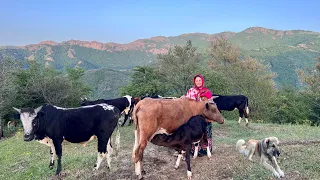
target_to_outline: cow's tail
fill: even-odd
[[[245,116],[247,119],[249,116],[249,111],[248,102],[248,98],[246,98],[245,107],[245,112],[244,110]]]
[[[120,124],[118,122],[117,125],[117,130],[115,144],[116,144],[117,152],[119,151],[120,147],[120,127],[119,129]]]
[[[135,129],[134,132],[135,136],[135,140],[132,154],[132,161],[135,163],[137,163],[142,157],[139,155],[143,153],[140,152],[140,146],[139,142],[140,140],[139,127],[139,123],[137,114],[140,109],[140,105],[138,103],[134,108],[132,113],[132,117],[134,122]]]

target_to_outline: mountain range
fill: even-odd
[[[77,65],[83,68],[87,71],[87,76],[97,76],[96,83],[101,82],[108,81],[108,77],[95,74],[104,71],[121,73],[124,79],[128,79],[123,82],[129,82],[130,70],[136,66],[153,64],[156,60],[156,55],[162,53],[167,53],[169,48],[175,45],[185,45],[187,40],[191,40],[193,45],[197,46],[200,52],[204,52],[211,40],[220,35],[226,36],[229,40],[240,48],[242,55],[248,55],[252,57],[257,58],[266,64],[270,65],[272,71],[278,74],[274,81],[279,85],[284,84],[299,85],[298,79],[295,70],[298,69],[314,66],[315,60],[320,54],[320,33],[303,30],[276,30],[259,27],[251,27],[240,32],[223,32],[215,34],[197,33],[191,33],[168,37],[160,36],[144,39],[139,39],[133,42],[125,44],[109,43],[103,43],[95,41],[89,41],[71,40],[58,43],[50,40],[41,42],[37,44],[31,44],[23,46],[4,46],[0,47],[0,59],[7,57],[14,59],[23,61],[30,60],[37,60],[46,64],[51,65],[58,69],[63,69],[67,66],[72,67]],[[106,91],[97,93],[102,96],[111,97],[115,96],[117,89],[108,88],[102,88]],[[102,89],[95,87],[94,89]],[[93,79],[88,77],[86,79]]]

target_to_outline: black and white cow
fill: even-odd
[[[35,109],[29,108],[24,108],[20,109],[14,108],[20,114],[20,118],[22,122],[24,131],[24,141],[31,141],[35,139],[51,148],[52,154],[49,167],[53,169],[55,157],[56,154],[58,163],[57,167],[56,174],[60,173],[62,168],[61,164],[62,148],[62,142],[65,141],[73,143],[80,143],[85,144],[97,137],[98,141],[98,152],[97,161],[95,165],[95,169],[99,168],[101,163],[106,155],[108,166],[109,168],[111,161],[110,157],[113,150],[111,146],[110,138],[118,124],[119,116],[119,109],[111,105],[105,104],[100,104],[75,108],[63,108],[47,104],[45,104]],[[117,147],[119,148],[120,136],[119,128],[118,127],[116,142]]]
[[[191,179],[192,174],[191,170],[190,161],[190,152],[192,144],[196,144],[196,148],[194,158],[196,158],[198,150],[197,149],[200,142],[202,142],[208,145],[206,126],[208,125],[204,117],[200,115],[196,116],[192,116],[187,122],[182,125],[172,134],[168,135],[164,133],[155,135],[151,140],[152,143],[161,146],[172,148],[180,152],[179,153],[175,166],[176,170],[179,167],[182,156],[183,157],[182,153],[186,153],[187,175],[188,179]],[[207,145],[207,155],[211,159],[211,153]]]
[[[240,124],[244,114],[246,121],[246,126],[248,126],[249,111],[248,104],[248,99],[246,96],[242,95],[231,95],[225,96],[223,95],[213,94],[213,100],[217,105],[218,109],[221,111],[221,110],[232,111],[236,109],[239,111],[239,117],[238,124]]]
[[[135,99],[128,95],[127,95],[120,98],[112,99],[97,99],[99,100],[90,101],[86,99],[82,99],[81,106],[92,105],[97,104],[104,103],[115,106],[116,107],[120,110],[120,113],[124,113],[125,115],[124,121],[121,126],[123,127],[129,117],[131,118],[131,116],[135,103]],[[129,125],[131,125],[132,122],[130,121]]]

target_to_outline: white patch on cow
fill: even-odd
[[[207,146],[207,154],[208,158],[211,158],[212,154],[211,154],[209,146]]]
[[[161,128],[155,132],[151,137],[149,140],[150,142],[151,138],[152,140],[154,136],[158,134],[162,134],[171,135],[171,133],[169,133],[163,128]]]
[[[114,106],[108,104],[102,103],[104,104],[97,104],[102,107],[103,107],[104,110],[114,110]]]
[[[200,145],[196,146],[195,147],[194,154],[193,159],[195,159],[198,155],[198,153],[199,149],[198,151],[199,146]]]
[[[187,175],[188,179],[191,179],[192,175],[192,172],[188,170],[187,171]]]
[[[135,152],[138,146],[138,140],[139,142],[138,136],[139,138],[138,133],[138,132],[136,129],[134,132],[135,136],[135,140],[133,149],[132,158],[133,160],[135,157]]]
[[[132,97],[128,95],[122,97],[128,98],[127,99],[129,103],[129,106],[127,107],[126,108],[124,111],[126,115],[128,114],[130,110]]]
[[[98,170],[101,164],[101,163],[105,156],[105,153],[98,153],[97,157],[97,161],[95,169]]]
[[[32,123],[34,119],[34,118],[38,115],[34,113],[34,114],[32,113],[24,112],[20,114],[20,118],[22,122],[24,131],[25,136],[26,135],[30,135],[33,129]]]
[[[179,169],[177,168],[179,167],[182,156],[182,154],[179,154],[174,167],[175,169]]]
[[[141,164],[139,160],[136,164],[135,162],[135,174],[140,177],[141,175],[142,177],[141,172]]]
[[[45,137],[45,138],[41,140],[37,140],[37,142],[38,142],[45,145],[50,147],[52,153],[51,158],[51,163],[53,164],[56,157],[56,154],[55,147],[51,138],[47,137]]]
[[[235,110],[239,110],[238,109],[236,106],[233,111]]]
[[[242,119],[243,118],[239,117],[238,124],[240,124]]]
[[[68,110],[79,109],[90,108],[94,107],[99,106],[103,107],[104,110],[113,110],[114,108],[114,106],[104,103],[99,104],[91,105],[90,105],[78,107],[76,108],[66,108],[55,106],[53,106],[57,109],[64,110]]]
[[[30,135],[32,131],[33,128],[32,123],[32,122],[37,115],[37,114],[42,108],[42,106],[37,107],[39,108],[34,109],[34,113],[26,112],[21,113],[21,110],[17,108],[13,107],[13,109],[17,111],[18,113],[19,111],[21,121],[22,121],[24,132],[25,135]]]

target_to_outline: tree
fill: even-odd
[[[217,64],[222,64],[226,66],[226,65],[234,63],[238,61],[240,54],[240,48],[234,45],[224,36],[218,36],[212,41],[211,41],[209,46],[207,50],[207,52],[211,60],[209,65],[213,66]]]
[[[74,69],[68,69],[68,73],[65,74],[56,70],[51,67],[46,68],[35,61],[31,61],[33,62],[28,62],[28,69],[23,69],[18,71],[13,74],[14,79],[13,80],[17,93],[15,99],[16,99],[15,106],[24,107],[36,107],[44,103],[47,103],[59,106],[67,107],[74,106],[78,106],[80,101],[80,97],[88,94],[90,89],[80,81],[80,77],[83,76],[83,72],[80,68]]]
[[[166,88],[165,84],[160,81],[160,78],[154,67],[142,66],[138,66],[133,70],[134,72],[131,76],[132,80],[128,86],[125,86],[121,88],[121,95],[124,95],[129,94],[133,96],[156,95],[154,94],[163,95],[166,93]]]
[[[200,64],[202,55],[196,52],[197,48],[192,45],[192,41],[188,40],[185,46],[181,46],[177,45],[172,48],[170,48],[167,54],[159,54],[157,58],[158,59],[157,64],[157,70],[160,76],[162,81],[167,85],[170,94],[179,95],[185,94],[190,87],[192,83],[192,79],[194,75],[198,72],[200,68]]]
[[[316,58],[317,62],[314,67],[316,68],[306,69],[306,71],[301,70],[297,70],[299,78],[302,83],[306,84],[306,93],[309,95],[310,99],[309,103],[311,104],[311,110],[312,110],[309,117],[312,122],[312,125],[316,125],[319,126],[320,124],[320,56]]]
[[[235,46],[223,37],[219,37],[208,46],[209,59],[207,60],[208,66],[207,74],[212,75],[218,78],[213,80],[207,84],[210,89],[216,89],[219,91],[213,91],[214,93],[235,94],[241,94],[246,95],[249,99],[250,116],[254,119],[258,119],[268,121],[270,115],[276,111],[272,104],[276,97],[276,92],[273,79],[276,75],[270,71],[270,67],[263,64],[257,59],[249,57],[240,58],[239,48]],[[212,86],[220,83],[224,89]],[[219,82],[211,83],[213,81],[217,81]]]
[[[21,68],[21,64],[16,61],[6,58],[2,59],[0,59],[0,126],[5,122],[1,122],[2,117],[3,117],[11,111],[11,107],[10,105],[14,103],[15,99],[16,89],[15,91],[15,86],[12,80],[12,74],[16,71]]]

